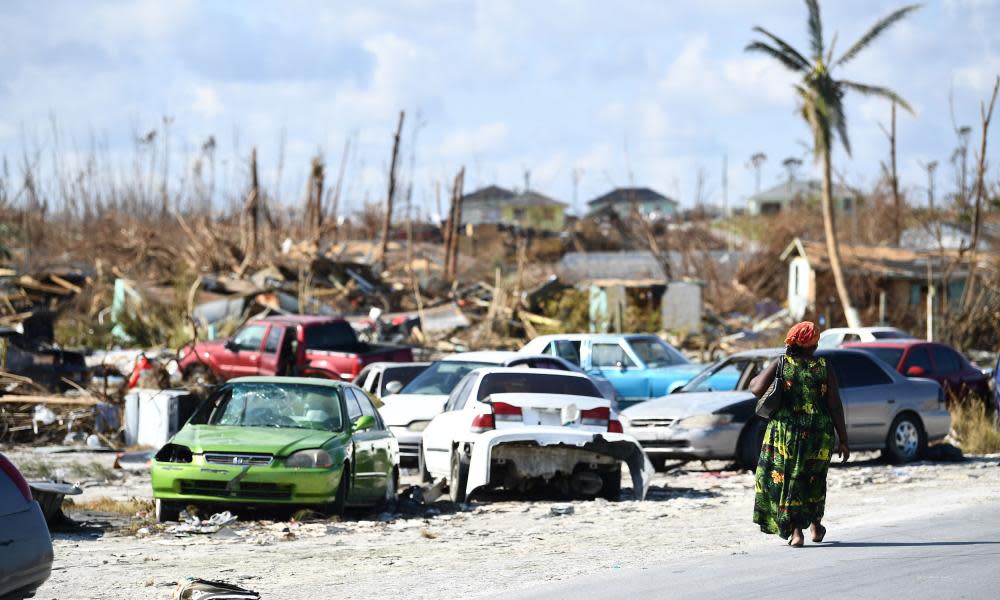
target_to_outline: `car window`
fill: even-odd
[[[941,346],[931,346],[931,352],[934,364],[935,372],[941,374],[948,374],[960,371],[962,367],[962,362],[960,357],[951,349]]]
[[[732,378],[734,386],[739,383],[740,377],[751,363],[760,362],[761,358],[731,358],[717,363],[710,366],[698,374],[678,391],[683,393],[692,392],[721,391],[732,391],[735,387],[729,387],[725,390],[718,387],[718,380],[710,382],[713,377],[726,375],[726,379]]]
[[[534,359],[529,362],[531,367],[535,368],[565,371],[570,370],[567,369],[565,364],[555,360],[547,359]]]
[[[600,368],[606,367],[611,368],[615,368],[621,365],[628,367],[635,367],[635,363],[628,356],[624,350],[620,345],[603,343],[604,344],[594,344],[592,348],[592,356],[591,361],[593,366]]]
[[[349,422],[353,423],[363,414],[359,402],[353,393],[345,393],[344,397],[347,408]]]
[[[863,354],[837,354],[831,357],[839,388],[850,388],[892,383],[892,378],[877,365],[874,359]]]
[[[248,351],[256,351],[260,350],[266,328],[266,325],[248,325],[239,331],[233,339],[234,344],[239,350]]]
[[[493,394],[510,393],[533,393],[559,395],[575,395],[593,397],[603,397],[592,381],[587,378],[579,376],[572,376],[512,371],[500,373],[491,373],[484,376],[476,395],[478,400],[482,400]]]
[[[906,339],[910,337],[909,335],[904,332],[898,331],[888,330],[890,331],[878,331],[871,333],[875,339]]]
[[[904,350],[900,348],[890,348],[866,347],[864,348],[857,348],[868,353],[887,364],[891,368],[895,370],[899,364],[903,354]]]
[[[363,368],[359,375],[351,382],[360,387],[366,387],[365,384],[371,371],[371,367],[369,366],[364,368]]]
[[[264,353],[273,354],[277,352],[280,345],[281,336],[284,331],[284,327],[272,326],[267,336],[264,347]]]
[[[435,362],[422,372],[404,387],[401,393],[408,394],[448,395],[463,377],[474,369],[486,366],[496,366],[489,363],[466,361],[449,360]]]
[[[930,356],[926,348],[922,346],[917,346],[910,349],[903,370],[904,372],[912,367],[919,367],[924,369],[925,373],[931,373],[933,369],[930,359]]]
[[[207,424],[227,426],[316,429],[330,431],[339,431],[342,427],[340,403],[336,388],[309,384],[235,383],[224,387],[221,393],[212,399],[213,406]],[[200,418],[192,422],[203,422]]]
[[[378,389],[382,394],[386,394],[385,386],[393,381],[397,381],[404,386],[410,382],[426,368],[426,365],[409,365],[405,366],[396,366],[387,368],[383,371],[381,389],[375,387],[371,390],[373,393]]]
[[[552,350],[550,353],[560,357],[578,366],[580,365],[580,341],[560,340],[556,340],[551,344]]]
[[[853,333],[844,334],[843,338],[840,343],[844,343],[859,342],[861,341],[860,335]]]
[[[469,391],[477,377],[475,375],[469,374],[464,377],[451,393],[446,404],[445,411],[453,411],[463,409],[466,403]]]
[[[629,342],[633,350],[640,359],[650,368],[655,368],[688,363],[685,357],[663,341],[657,338],[630,338]]]
[[[828,332],[820,335],[818,346],[821,348],[831,348],[837,346],[840,342],[841,338],[841,334],[834,332]]]
[[[310,325],[304,329],[304,340],[306,349],[332,351],[350,349],[357,345],[357,337],[350,324],[345,321],[335,321],[328,323]]]
[[[371,401],[364,391],[357,389],[349,388],[349,390],[360,406],[361,411],[363,415],[371,416],[375,422],[375,429],[381,430],[382,428],[378,413]]]
[[[371,385],[365,387],[365,391],[368,391],[374,393],[380,390],[383,372],[376,372]]]

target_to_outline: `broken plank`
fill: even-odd
[[[54,404],[69,405],[90,406],[98,404],[100,402],[97,398],[91,397],[81,397],[30,395],[2,395],[0,398],[0,404]]]
[[[49,279],[58,285],[76,294],[81,294],[83,289],[74,284],[59,276],[54,274],[49,274]]]

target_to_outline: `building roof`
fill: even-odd
[[[803,180],[791,179],[751,196],[747,201],[753,201],[759,204],[770,203],[785,203],[797,199],[802,200],[819,197],[822,187],[820,180]],[[856,195],[848,188],[838,184],[833,184],[833,195],[837,197],[852,197]]]
[[[840,244],[841,261],[844,272],[848,273],[872,275],[888,279],[913,279],[926,280],[928,272],[928,263],[936,277],[940,277],[943,270],[959,257],[957,253],[946,251],[943,256],[938,252],[925,252],[899,248]],[[780,256],[783,261],[796,256],[805,257],[815,271],[829,271],[829,259],[825,243],[808,241],[795,238]],[[952,271],[952,277],[964,277],[967,273],[966,263],[964,262]]]
[[[623,188],[616,188],[605,194],[589,201],[587,205],[594,206],[600,204],[607,203],[616,204],[638,202],[636,203],[665,202],[677,206],[678,202],[655,191],[649,188],[643,187],[625,187]]]
[[[513,206],[568,206],[564,203],[532,190],[528,190],[518,193],[497,186],[491,185],[463,196],[463,204],[477,203],[484,204],[494,203]]]

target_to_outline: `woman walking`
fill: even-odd
[[[777,534],[795,548],[804,545],[803,529],[810,526],[813,542],[822,542],[827,529],[821,524],[825,506],[827,473],[835,443],[834,429],[839,439],[838,451],[845,461],[850,457],[843,409],[835,376],[825,359],[814,356],[820,334],[812,322],[802,322],[793,326],[786,337],[784,361],[776,360],[750,382],[750,389],[758,397],[762,396],[775,378],[778,364],[784,365],[779,380],[782,386],[780,406],[772,413],[765,434],[755,478],[755,502],[753,519],[765,533]]]

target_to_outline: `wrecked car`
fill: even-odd
[[[13,328],[0,327],[0,370],[29,378],[35,383],[53,391],[65,391],[74,387],[70,383],[85,386],[89,377],[89,372],[83,353],[61,349],[54,344],[27,337]]]
[[[311,378],[250,377],[234,379],[214,391],[201,405],[186,425],[156,453],[150,469],[158,521],[177,521],[180,511],[188,504],[224,506],[264,504],[311,507],[328,514],[341,514],[346,506],[382,506],[394,500],[398,481],[398,448],[395,438],[385,427],[369,396],[352,384]]]
[[[621,491],[621,466],[624,461],[629,467],[636,499],[644,499],[652,468],[635,439],[622,433],[621,426],[612,413],[610,404],[588,377],[577,373],[544,369],[494,368],[475,369],[461,381],[449,397],[444,412],[433,419],[424,430],[420,453],[422,474],[425,479],[444,478],[453,501],[461,502],[478,490],[489,487],[528,492],[540,483],[557,485],[562,491],[585,497],[601,497],[617,501]]]
[[[354,330],[346,320],[327,317],[283,315],[251,320],[242,327],[230,338],[199,342],[182,348],[179,355],[179,366],[186,377],[193,380],[207,379],[226,380],[236,377],[262,375],[292,375],[351,380],[358,376],[365,365],[379,361],[412,362],[413,357],[411,348],[396,346],[376,346],[359,341]]]

